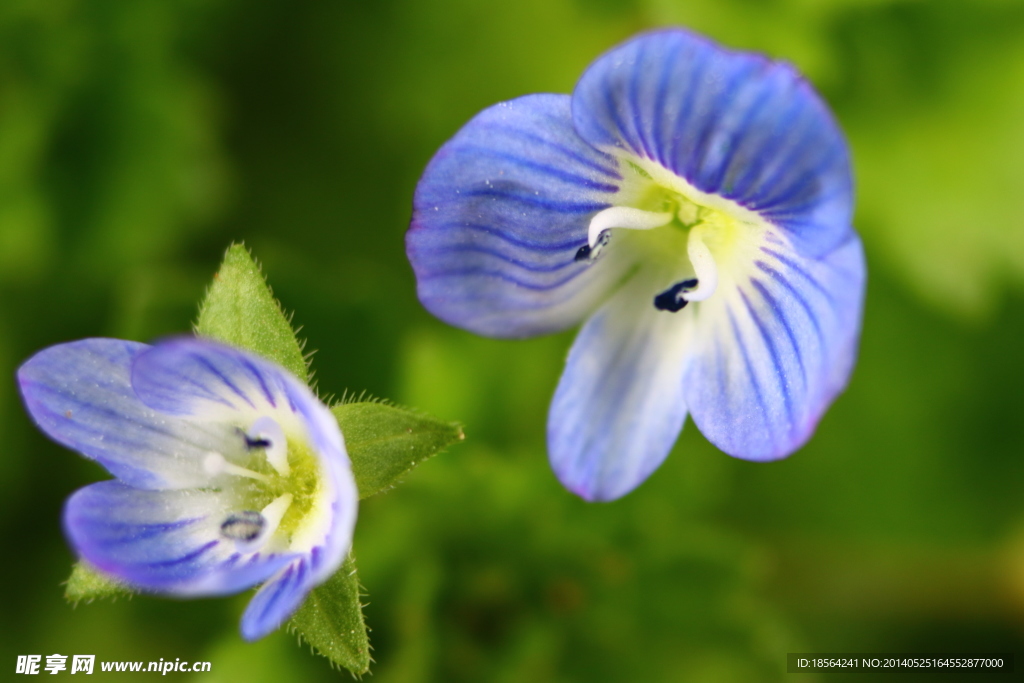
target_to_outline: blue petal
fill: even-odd
[[[701,306],[698,334],[703,346],[685,378],[685,393],[695,424],[712,443],[730,455],[753,460],[770,460],[786,456],[808,440],[823,412],[847,383],[856,355],[865,282],[865,266],[860,240],[855,236],[821,260],[803,258],[780,243],[765,243],[750,272],[732,291],[721,291]]]
[[[73,494],[66,504],[64,516],[65,530],[71,543],[86,561],[140,589],[179,595],[216,595],[233,593],[265,580],[294,558],[294,553],[268,554],[248,551],[220,533],[222,523],[236,509],[230,496],[211,490],[186,490],[156,491],[135,489],[113,480],[87,486]]]
[[[591,65],[579,82],[572,97],[573,121],[581,137],[602,150],[654,160],[704,193],[720,195],[756,212],[782,229],[802,253],[819,257],[845,241],[851,232],[852,186],[847,146],[824,102],[791,66],[756,55],[726,50],[706,39],[681,30],[666,30],[645,34],[609,51]]]
[[[325,458],[338,457],[347,464],[343,443],[335,421],[328,410],[319,402],[306,385],[278,365],[250,353],[203,338],[181,338],[162,342],[137,355],[132,365],[132,386],[140,400],[148,406],[165,414],[187,416],[197,422],[224,421],[249,426],[257,417],[272,416],[287,431],[301,429],[314,443],[316,450]]]
[[[281,626],[298,608],[314,585],[312,581],[307,559],[301,559],[293,562],[279,571],[275,576],[262,586],[247,606],[241,621],[241,630],[243,638],[248,641],[255,641],[269,634]]]
[[[688,355],[685,348],[687,318],[657,310],[651,302],[663,278],[637,276],[616,293],[583,327],[574,343],[551,406],[548,424],[548,449],[553,469],[563,485],[585,499],[606,501],[621,497],[643,482],[664,460],[680,432],[687,411],[681,382]]]
[[[133,486],[147,488],[176,488],[202,485],[210,479],[201,466],[203,456],[211,450],[225,452],[229,450],[230,431],[216,424],[195,424],[160,414],[140,401],[131,386],[130,369],[135,359],[150,347],[134,342],[110,339],[88,339],[47,348],[28,360],[18,371],[18,381],[27,410],[41,429],[54,440],[98,462],[122,481]]]
[[[132,366],[132,386],[141,400],[149,407],[170,415],[197,416],[207,419],[231,414],[262,415],[284,409],[294,411],[290,389],[295,382],[285,371],[252,354],[205,339],[181,338],[163,342],[138,355]]]
[[[626,266],[618,259],[601,259],[594,263],[573,260],[578,250],[587,243],[587,229],[591,216],[610,205],[621,181],[616,160],[584,143],[572,128],[568,95],[531,95],[490,107],[475,117],[438,151],[424,173],[415,193],[413,221],[407,235],[407,252],[417,277],[419,297],[426,308],[446,322],[489,336],[520,337],[563,329],[580,321],[594,307]]]

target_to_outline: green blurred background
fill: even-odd
[[[413,472],[403,486],[363,504],[355,540],[374,651],[373,681],[746,682],[784,680],[786,652],[1015,651],[1024,641],[1024,6],[1017,0],[520,0],[502,3],[477,0],[178,0],[3,0],[0,4],[0,371],[7,378],[35,349],[84,336],[112,336],[146,340],[187,330],[224,249],[234,239],[250,245],[310,345],[321,392],[366,391],[464,423],[468,440]],[[402,245],[415,181],[434,150],[480,109],[529,92],[568,92],[596,55],[641,29],[672,24],[689,26],[731,46],[762,51],[798,64],[830,102],[851,140],[858,183],[858,221],[871,269],[862,347],[857,373],[808,446],[782,463],[758,464],[729,459],[688,426],[669,460],[640,489],[614,504],[587,505],[561,489],[546,466],[545,413],[573,333],[517,343],[478,338],[440,323],[420,308]],[[339,674],[282,631],[253,646],[240,642],[236,623],[248,597],[182,602],[143,597],[68,607],[61,594],[73,558],[60,533],[61,503],[74,489],[105,476],[98,467],[48,442],[28,421],[10,380],[0,383],[0,524],[3,536],[0,667],[11,672],[17,654],[96,654],[99,660],[210,659],[213,670],[195,681],[338,680]]]

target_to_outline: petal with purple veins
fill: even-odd
[[[613,500],[626,494],[646,479],[666,458],[682,427],[686,412],[682,383],[684,368],[689,359],[688,342],[688,318],[656,309],[652,301],[658,279],[637,276],[623,287],[584,326],[574,343],[550,408],[548,424],[548,451],[555,474],[568,489],[588,500]]]
[[[573,129],[568,95],[532,95],[496,105],[482,111],[437,152],[425,171],[415,192],[413,221],[406,238],[408,256],[416,273],[419,297],[427,309],[445,321],[488,336],[521,337],[564,329],[583,320],[617,281],[629,264],[615,258],[577,259],[576,254],[587,245],[587,230],[591,217],[612,205],[622,181],[616,159],[586,144]]]
[[[206,485],[210,478],[202,466],[203,458],[212,451],[229,453],[241,447],[232,428],[214,423],[198,424],[161,413],[142,403],[131,386],[131,366],[135,359],[151,347],[140,343],[111,339],[86,339],[43,349],[18,369],[17,379],[28,412],[39,427],[54,440],[95,460],[126,484],[144,488],[178,488]]]
[[[784,457],[805,443],[827,407],[847,383],[856,355],[865,282],[864,257],[859,239],[855,236],[820,260],[803,258],[783,243],[764,243],[757,247],[749,268],[721,287],[715,298],[701,304],[695,328],[701,346],[697,358],[684,378],[685,396],[698,429],[716,446],[730,455],[752,460],[769,460]]]
[[[311,579],[308,558],[299,558],[281,569],[257,591],[244,612],[241,623],[241,631],[244,638],[249,641],[260,639],[280,627],[300,606],[308,593],[316,585]]]
[[[73,547],[92,565],[138,589],[189,596],[230,594],[264,581],[294,558],[295,554],[265,549],[259,537],[250,538],[226,531],[231,519],[244,511],[239,500],[228,493],[205,490],[156,491],[136,489],[114,481],[93,484],[77,491],[67,502],[64,513],[65,530]]]
[[[819,257],[845,241],[851,232],[852,184],[848,151],[842,134],[823,101],[791,66],[758,55],[727,50],[702,37],[676,28],[641,35],[605,53],[586,70],[572,96],[572,117],[580,137],[601,150],[621,156],[652,160],[704,193],[717,195],[735,202],[783,229],[802,253]]]

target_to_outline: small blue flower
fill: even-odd
[[[140,590],[186,597],[230,594],[263,583],[242,617],[241,632],[250,641],[273,631],[297,609],[312,588],[329,578],[343,561],[350,546],[358,498],[342,436],[333,417],[304,384],[277,365],[246,352],[209,341],[187,338],[151,345],[112,339],[88,339],[50,347],[33,356],[17,372],[24,403],[37,425],[51,438],[104,466],[117,479],[89,485],[70,496],[64,511],[65,532],[75,550],[90,564]]]
[[[667,457],[688,412],[702,433],[728,455],[762,461],[785,457],[806,442],[828,405],[847,383],[856,356],[866,271],[860,241],[851,226],[852,184],[846,143],[824,103],[790,65],[728,50],[681,29],[643,34],[603,55],[587,69],[571,95],[530,95],[488,108],[474,118],[437,152],[418,184],[406,246],[424,306],[446,322],[483,335],[514,338],[554,332],[586,320],[572,348],[549,413],[548,448],[553,469],[566,487],[588,500],[614,500],[638,486]]]

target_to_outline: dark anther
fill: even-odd
[[[689,302],[681,297],[680,292],[692,289],[698,285],[698,279],[688,279],[675,284],[673,286],[659,294],[654,299],[654,306],[659,310],[663,310],[673,312],[677,312],[683,309]]]
[[[596,243],[592,249],[589,244],[580,247],[576,253],[574,260],[578,262],[597,257],[602,249],[610,241],[611,233],[608,229],[600,233]]]
[[[261,438],[254,438],[244,435],[246,448],[250,450],[257,448],[269,448],[272,444],[270,440]]]
[[[225,537],[237,540],[251,541],[258,537],[266,524],[266,520],[258,511],[246,510],[231,515],[221,524],[221,532]]]

